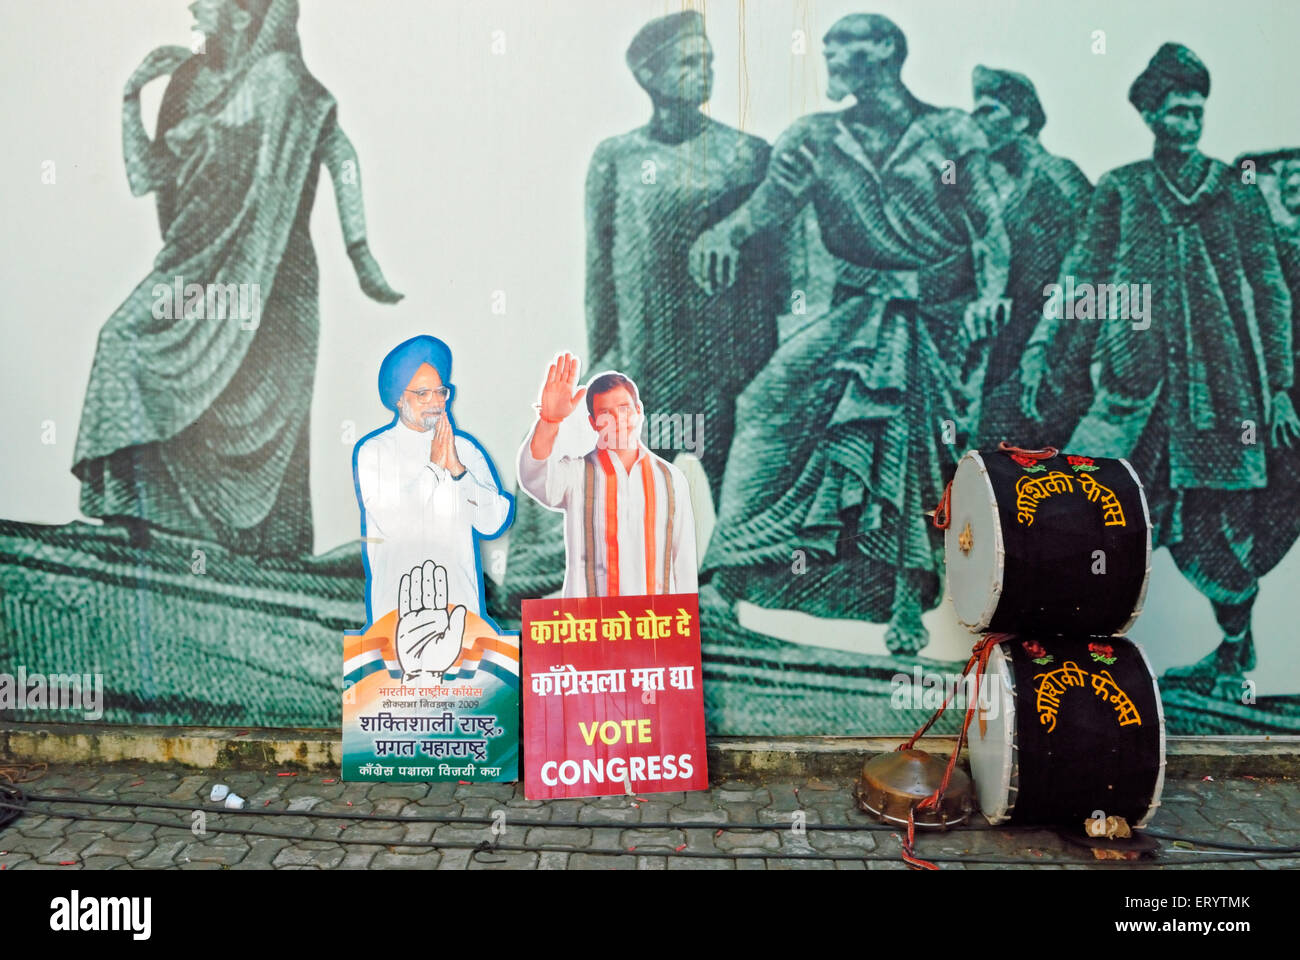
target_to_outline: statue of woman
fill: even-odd
[[[163,244],[154,267],[102,328],[87,390],[73,465],[85,514],[126,525],[136,546],[148,544],[150,529],[161,529],[257,555],[304,555],[312,548],[308,466],[310,409],[318,333],[318,269],[308,229],[321,164],[330,171],[347,249],[364,294],[381,303],[395,303],[403,296],[389,287],[367,244],[357,156],[337,120],[335,102],[300,59],[296,0],[196,0],[190,6],[203,41],[197,50],[165,46],[150,53],[126,82],[123,109],[123,149],[132,194],[155,193]],[[152,141],[141,122],[140,93],[147,82],[170,74]]]

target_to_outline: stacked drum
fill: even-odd
[[[1155,676],[1141,647],[1122,636],[1142,612],[1150,569],[1150,523],[1141,482],[1127,461],[1006,448],[992,453],[969,452],[960,461],[947,498],[945,547],[948,591],[959,621],[973,632],[1007,634],[992,650],[981,683],[979,722],[971,724],[969,754],[978,805],[991,823],[1076,824],[1098,814],[1122,817],[1135,827],[1146,826],[1159,805],[1165,766],[1164,718]]]

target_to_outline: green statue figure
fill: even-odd
[[[863,14],[836,21],[824,39],[832,99],[855,96],[850,108],[800,118],[778,138],[766,179],[739,210],[702,234],[691,250],[691,270],[704,290],[726,284],[745,265],[749,238],[793,218],[811,202],[824,244],[836,260],[837,283],[829,312],[785,341],[737,401],[737,430],[728,460],[717,524],[703,567],[724,598],[829,616],[889,623],[885,640],[891,653],[914,654],[929,642],[920,615],[939,601],[942,540],[926,515],[938,502],[962,452],[961,437],[977,415],[978,379],[989,339],[1003,315],[1010,249],[995,188],[989,175],[984,135],[966,112],[921,103],[900,80],[907,47],[903,32],[884,16]]]
[[[982,450],[996,449],[1001,440],[1028,449],[1060,444],[1084,411],[1062,409],[1060,391],[1048,390],[1043,405],[1049,413],[1042,422],[1023,414],[1017,363],[1042,313],[1044,286],[1055,282],[1086,208],[1092,188],[1084,173],[1070,160],[1050,154],[1038,139],[1047,118],[1031,79],[1017,72],[978,66],[973,71],[974,118],[989,142],[989,171],[998,194],[1011,247],[1007,294],[1012,303],[1011,318],[992,341],[984,380],[980,414],[972,445]],[[1088,372],[1086,361],[1070,369],[1071,378],[1085,384]]]
[[[706,291],[692,282],[686,254],[697,235],[735,210],[752,192],[766,173],[770,149],[766,141],[713,120],[701,111],[713,92],[713,53],[699,12],[684,11],[650,21],[634,36],[626,55],[627,66],[652,103],[649,122],[597,145],[586,179],[586,315],[590,372],[618,369],[641,385],[650,447],[691,452],[699,457],[716,502],[735,425],[735,400],[776,348],[778,318],[789,296],[783,231],[773,230],[752,238],[745,265],[730,284]],[[544,595],[560,588],[565,568],[563,533],[554,515],[521,498],[507,565],[507,592],[512,598]]]
[[[1250,616],[1259,586],[1251,552],[1267,478],[1266,451],[1300,433],[1289,393],[1293,380],[1291,300],[1280,266],[1268,208],[1257,187],[1232,168],[1198,151],[1211,76],[1204,63],[1186,46],[1166,42],[1130,87],[1129,98],[1155,136],[1153,157],[1108,172],[1098,183],[1063,288],[1083,292],[1084,300],[1045,314],[1022,361],[1022,377],[1030,387],[1063,365],[1080,362],[1057,348],[1057,331],[1071,322],[1094,329],[1094,388],[1087,411],[1065,448],[1092,455],[1129,458],[1144,484],[1151,514],[1153,547],[1167,546],[1180,571],[1210,602],[1224,639],[1216,651],[1195,665],[1168,671],[1165,679],[1213,691],[1218,678],[1237,677],[1254,666]],[[1123,285],[1129,302],[1146,300],[1142,311],[1122,310],[1124,298],[1095,296],[1095,309],[1087,304],[1098,284]],[[1219,685],[1239,697],[1240,683]]]
[[[298,556],[311,552],[312,531],[308,481],[308,430],[318,333],[318,269],[308,228],[321,164],[331,172],[345,241],[362,290],[375,301],[392,304],[402,297],[390,288],[368,247],[356,154],[338,122],[335,101],[304,66],[299,45],[296,0],[196,0],[191,6],[203,42],[194,52],[182,47],[162,47],[149,54],[125,84],[122,145],[132,194],[155,193],[163,244],[152,271],[105,324],[99,337],[74,455],[73,472],[82,482],[81,507],[86,514],[126,525],[136,546],[145,544],[152,527],[211,542],[248,554]],[[152,141],[141,122],[140,92],[149,81],[170,75]]]

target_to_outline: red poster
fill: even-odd
[[[523,601],[522,660],[524,708],[525,794],[530,799],[540,799],[706,789],[707,778],[697,594],[530,600]]]

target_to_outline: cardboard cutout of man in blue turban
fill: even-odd
[[[463,622],[464,608],[484,615],[482,567],[477,542],[502,534],[513,516],[513,497],[501,491],[496,468],[473,437],[456,429],[452,416],[451,351],[443,341],[426,335],[409,339],[390,352],[381,365],[377,382],[382,403],[396,414],[391,423],[361,439],[354,451],[354,477],[363,519],[367,581],[367,611],[370,624],[397,609],[404,620],[422,602],[432,613]]]

